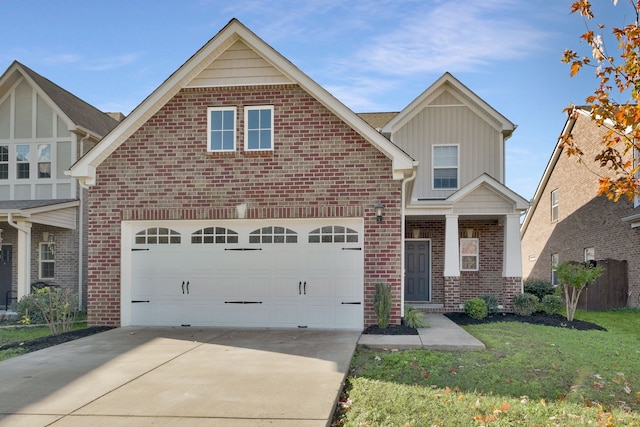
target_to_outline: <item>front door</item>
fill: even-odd
[[[11,301],[9,300],[16,295],[10,295],[12,286],[12,273],[11,275],[12,267],[12,246],[7,245],[1,246],[0,261],[0,306],[3,310]]]
[[[422,302],[427,302],[431,300],[430,289],[430,241],[426,240],[418,240],[414,241],[406,241],[405,246],[405,301]]]

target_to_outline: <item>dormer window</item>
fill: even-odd
[[[433,189],[458,189],[458,174],[459,166],[458,145],[435,145],[433,148],[432,161],[433,159]]]

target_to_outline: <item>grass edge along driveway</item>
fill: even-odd
[[[354,356],[347,384],[334,425],[345,426],[541,426],[640,426],[640,310],[626,309],[601,312],[578,312],[576,318],[599,324],[608,331],[579,331],[514,322],[503,322],[463,327],[470,333],[486,344],[487,350],[468,352],[448,352],[424,350],[378,351],[359,348]]]

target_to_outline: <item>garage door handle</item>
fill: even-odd
[[[299,285],[299,295],[300,295],[302,294],[301,289],[302,282],[300,280]]]
[[[189,294],[189,286],[190,282],[188,281],[187,281],[186,286],[186,290],[187,292],[185,293]]]
[[[345,305],[361,305],[361,302],[343,302],[340,304]]]
[[[260,251],[263,249],[261,248],[225,248],[225,251]]]
[[[149,300],[133,300],[130,302],[135,303],[148,303],[151,301]]]
[[[305,296],[306,294],[306,287],[307,283],[305,280],[304,284],[304,288],[303,286]]]
[[[363,249],[360,247],[346,247],[348,248],[343,247],[342,250],[353,250],[360,251]]]
[[[225,304],[262,304],[262,301],[225,301]]]
[[[182,285],[182,292],[184,295],[185,291],[185,283],[183,280]]]

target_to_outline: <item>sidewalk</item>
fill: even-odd
[[[369,348],[382,349],[418,349],[420,348],[438,350],[482,350],[486,348],[484,344],[464,330],[459,326],[441,314],[433,313],[427,313],[424,318],[429,328],[418,329],[419,335],[374,335],[362,334],[357,344]]]

